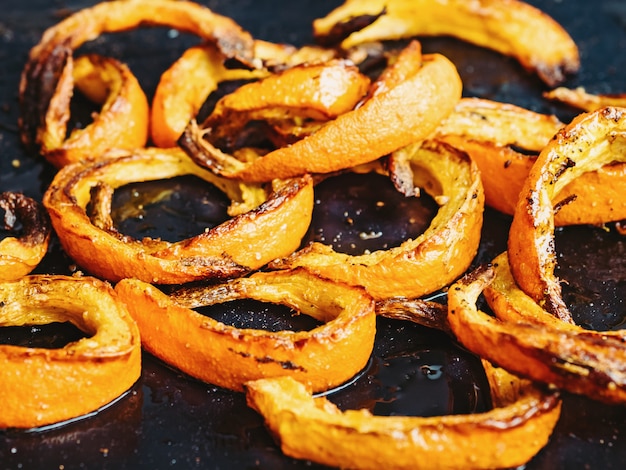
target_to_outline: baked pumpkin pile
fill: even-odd
[[[20,81],[21,142],[55,167],[56,173],[40,204],[16,193],[0,194],[6,229],[22,225],[22,236],[0,241],[0,325],[35,325],[67,320],[88,336],[56,350],[0,345],[0,384],[6,384],[1,428],[36,428],[91,413],[122,396],[141,376],[141,348],[192,377],[246,394],[248,405],[260,413],[285,454],[341,468],[503,468],[525,465],[548,441],[561,412],[560,389],[610,403],[626,403],[626,349],[623,331],[597,332],[575,326],[555,275],[554,226],[611,223],[626,220],[626,110],[620,97],[599,96],[556,86],[581,66],[577,47],[565,30],[542,11],[518,0],[350,0],[312,24],[317,45],[298,47],[256,39],[232,20],[194,2],[169,0],[111,0],[74,13],[47,30],[31,51]],[[377,316],[411,320],[444,331],[482,359],[494,407],[483,413],[435,417],[381,417],[364,410],[341,411],[323,396],[314,396],[347,382],[364,368],[373,350]],[[320,241],[302,245],[313,214],[316,185],[329,177],[347,172],[384,174],[407,199],[426,193],[436,201],[439,210],[423,233],[394,247],[349,256]],[[217,187],[229,199],[228,220],[177,243],[149,237],[136,239],[120,231],[112,216],[114,191],[128,184],[173,178],[189,174]],[[417,36],[448,35],[513,57],[553,89],[546,96],[581,109],[570,123],[506,103],[463,97],[463,84],[454,64],[441,53],[424,54]],[[76,56],[77,48],[100,35],[147,26],[165,26],[198,36],[203,43],[189,48],[164,72],[150,101],[127,64],[95,54]],[[268,331],[230,326],[200,314],[197,309],[238,299],[280,304],[320,322],[310,331]],[[486,266],[472,267],[480,243],[484,205],[513,216],[507,250]],[[52,229],[68,255],[86,275],[29,275],[45,255]],[[100,109],[85,128],[68,129],[71,97],[78,90]],[[226,82],[238,83],[206,113],[200,112],[210,95]],[[445,292],[447,304],[423,300],[434,292]],[[492,310],[487,314],[476,307],[481,295]]]

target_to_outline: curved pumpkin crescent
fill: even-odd
[[[102,154],[112,148],[123,149],[131,149],[143,147],[147,142],[149,122],[149,106],[146,96],[136,78],[127,66],[114,59],[93,54],[75,59],[68,58],[67,68],[71,71],[72,79],[67,81],[52,98],[45,116],[45,123],[38,134],[38,139],[41,146],[40,150],[45,159],[58,168]],[[95,114],[92,122],[82,129],[75,129],[67,136],[67,123],[70,117],[70,104],[74,86],[93,102],[101,105],[101,109]]]
[[[486,374],[490,384],[494,409],[483,413],[434,417],[374,416],[366,409],[341,411],[325,397],[314,398],[304,385],[291,377],[256,380],[245,384],[247,404],[262,415],[267,426],[279,442],[282,450],[286,455],[340,468],[385,469],[477,469],[517,467],[527,462],[546,444],[559,417],[561,405],[557,392],[550,392],[518,378],[483,361]]]
[[[141,343],[137,326],[109,284],[94,278],[45,275],[25,276],[19,281],[0,283],[0,326],[42,325],[54,322],[70,322],[89,335],[58,349],[31,348],[4,344],[0,346],[0,388],[4,407],[0,417],[0,428],[33,428],[64,421],[90,413],[110,403],[129,390],[141,374]]]
[[[554,116],[538,113],[510,104],[475,98],[463,98],[455,109],[440,126],[435,134],[438,138],[469,154],[479,167],[485,191],[485,204],[506,214],[513,215],[525,180],[538,155],[560,129],[566,126]],[[626,219],[626,198],[621,197],[626,179],[626,163],[613,163],[584,174],[567,184],[558,195],[559,200],[569,202],[560,205],[555,213],[555,226],[579,224],[599,224]]]
[[[452,286],[448,292],[448,322],[459,342],[474,353],[505,368],[515,374],[552,385],[572,393],[583,394],[593,399],[615,404],[626,403],[626,331],[602,332],[590,331],[555,318],[539,306],[517,287],[508,269],[506,253],[494,259],[494,268],[481,268],[469,274]],[[477,309],[476,300],[483,290],[496,314],[496,319]]]
[[[72,85],[71,74],[68,70],[67,64],[75,50],[85,42],[95,39],[102,34],[129,30],[145,26],[167,26],[191,33],[216,44],[224,55],[254,65],[254,42],[252,37],[230,18],[215,13],[205,6],[189,1],[157,0],[114,0],[100,3],[92,7],[80,10],[47,29],[43,34],[40,41],[32,48],[22,74],[19,87],[22,112],[19,121],[22,141],[29,147],[38,147],[41,143],[39,134],[45,126],[45,121],[52,98],[57,94],[64,95]]]
[[[203,381],[241,392],[244,382],[258,378],[288,375],[296,377],[316,391],[324,391],[344,383],[363,369],[369,359],[373,348],[376,326],[374,302],[363,290],[328,280],[299,269],[292,271],[260,272],[211,286],[186,289],[169,297],[151,285],[134,279],[121,280],[116,286],[116,291],[127,304],[131,314],[138,323],[144,347],[153,354],[182,371]],[[228,326],[191,309],[238,299],[252,299],[263,302],[285,305],[299,313],[311,316],[324,324],[307,331],[269,331]]]
[[[377,300],[399,297],[415,298],[431,293],[447,285],[465,272],[477,251],[481,234],[484,198],[480,174],[476,166],[467,155],[443,143],[435,141],[427,141],[422,144],[408,146],[392,154],[392,166],[397,159],[410,166],[414,177],[410,182],[413,195],[415,186],[423,188],[441,203],[438,212],[425,232],[414,239],[406,240],[398,246],[361,255],[353,256],[334,251],[332,247],[318,242],[314,242],[284,259],[276,260],[269,265],[274,268],[290,268],[302,266],[323,276],[363,287]]]
[[[542,151],[530,171],[521,192],[510,229],[508,241],[508,252],[511,270],[517,283],[521,289],[536,301],[545,309],[561,319],[571,322],[571,316],[561,297],[561,287],[554,273],[556,258],[554,243],[554,206],[559,204],[555,199],[565,185],[587,172],[596,170],[607,164],[626,161],[626,108],[609,107],[580,115],[558,132],[554,138]]]
[[[44,207],[36,201],[20,193],[8,192],[1,192],[0,197],[0,208],[4,210],[4,229],[13,230],[18,222],[22,225],[22,234],[15,237],[9,236],[0,240],[0,282],[16,280],[30,273],[41,261],[47,252],[51,233],[50,221]]]
[[[314,33],[318,42],[339,44],[345,49],[364,43],[385,40],[393,40],[417,36],[432,36],[447,35],[515,57],[525,68],[536,71],[540,78],[550,86],[556,85],[564,80],[567,75],[578,71],[580,64],[578,48],[573,40],[560,24],[540,10],[522,1],[512,0],[348,0],[325,17],[313,21]]]
[[[179,148],[147,148],[103,157],[96,162],[78,163],[66,166],[58,172],[44,195],[43,203],[48,210],[52,223],[67,254],[90,273],[114,282],[127,277],[134,277],[148,282],[162,284],[178,284],[210,278],[228,278],[244,274],[259,268],[275,258],[289,254],[298,247],[310,223],[313,205],[313,184],[311,176],[282,181],[276,180],[272,192],[258,185],[248,185],[221,178],[198,166]],[[177,242],[170,242],[154,239],[135,240],[116,231],[110,219],[110,196],[114,189],[130,183],[171,178],[183,175],[194,175],[223,190],[233,203],[230,208],[239,212],[231,218],[193,237]],[[89,215],[86,210],[91,201],[95,213]]]

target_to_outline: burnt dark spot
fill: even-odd
[[[566,198],[560,201],[554,205],[554,212],[555,214],[559,212],[563,207],[573,202],[577,199],[577,195],[575,194],[571,194],[573,195],[570,195]]]
[[[557,180],[566,170],[570,168],[575,167],[576,164],[577,163],[568,157],[563,163],[557,170],[554,175],[553,182]]]
[[[51,99],[55,95],[59,81],[72,56],[72,51],[69,45],[70,38],[60,43],[50,44],[45,46],[38,57],[31,58],[25,67],[24,74],[26,82],[20,97],[21,114],[19,123],[20,125],[23,143],[31,150],[35,150],[39,144],[37,140],[38,130],[46,126],[45,121]]]

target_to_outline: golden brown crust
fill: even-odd
[[[485,268],[475,271],[453,285],[448,292],[449,323],[457,339],[469,350],[523,377],[553,385],[569,392],[586,395],[593,399],[613,403],[624,403],[626,399],[626,347],[624,331],[608,332],[589,331],[556,318],[540,306],[517,287],[509,271],[509,266],[505,253],[494,260],[495,268]],[[498,318],[492,317],[477,309],[476,300],[483,290]]]
[[[188,374],[207,382],[231,389],[240,391],[247,380],[288,375],[296,377],[316,391],[328,390],[345,382],[359,372],[369,359],[374,343],[376,317],[372,299],[363,290],[324,279],[302,270],[252,274],[248,277],[235,279],[223,284],[188,290],[169,297],[152,286],[134,279],[122,280],[115,289],[128,305],[129,310],[139,325],[144,347],[153,354]],[[297,312],[311,316],[325,324],[308,331],[288,331],[270,332],[262,330],[240,329],[227,325],[195,312],[192,308],[226,302],[238,299],[249,299],[285,305]]]
[[[313,206],[313,183],[309,176],[277,183],[275,190],[268,194],[265,189],[257,185],[246,185],[220,178],[194,164],[181,149],[173,148],[167,149],[149,148],[129,153],[118,152],[110,158],[104,157],[96,162],[69,165],[58,172],[44,197],[44,203],[64,249],[79,265],[91,273],[111,281],[132,277],[155,283],[176,284],[211,278],[221,279],[238,276],[259,268],[278,256],[284,256],[297,248],[309,225]],[[109,229],[94,226],[86,212],[93,186],[103,183],[115,188],[131,182],[157,180],[182,175],[195,175],[225,191],[239,213],[225,222],[194,237],[175,243],[152,239],[134,240]]]
[[[416,238],[404,241],[400,246],[357,256],[353,256],[337,252],[330,246],[315,242],[287,257],[273,262],[270,266],[276,268],[292,268],[296,266],[303,266],[324,276],[354,285],[364,286],[375,299],[380,300],[395,297],[420,297],[448,285],[468,268],[477,250],[481,232],[484,200],[480,173],[468,156],[440,142],[428,141],[423,144],[409,146],[396,152],[392,158],[408,162],[414,169],[415,181],[411,175],[413,194],[416,186],[424,189],[441,202],[439,211],[425,232]]]
[[[335,467],[373,469],[381,468],[402,469],[466,469],[515,467],[526,463],[546,444],[560,414],[560,401],[557,393],[547,391],[483,362],[494,398],[494,409],[484,413],[436,417],[373,416],[366,409],[341,411],[324,397],[314,398],[304,385],[289,377],[252,381],[245,384],[247,403],[262,414],[268,427],[279,442],[284,453],[296,458],[305,459]]]
[[[515,0],[449,0],[439,1],[417,0],[349,0],[322,18],[315,20],[313,24],[316,37],[320,40],[333,35],[338,29],[347,28],[339,37],[342,48],[347,49],[359,44],[385,40],[394,40],[408,37],[442,35],[453,36],[480,46],[489,48],[514,57],[527,69],[535,71],[548,85],[553,86],[563,81],[567,75],[577,72],[581,64],[577,46],[567,32],[556,21],[540,10],[526,3]]]
[[[559,193],[564,186],[586,172],[596,170],[607,164],[625,161],[626,156],[624,133],[626,121],[626,108],[603,108],[594,112],[581,114],[557,133],[555,137],[542,151],[525,181],[513,219],[508,240],[508,252],[513,274],[519,287],[551,313],[566,321],[572,321],[569,312],[562,299],[560,284],[554,273],[556,258],[554,246],[554,206],[558,204]]]
[[[11,281],[16,280],[30,273],[41,261],[47,252],[51,233],[51,228],[49,218],[42,205],[30,198],[20,193],[10,192],[2,192],[0,196],[0,207],[4,212],[4,229],[13,230],[18,222],[22,225],[22,234],[18,237],[6,237],[0,241],[0,281]]]
[[[0,344],[0,386],[2,390],[3,408],[0,418],[0,428],[31,428],[64,421],[94,411],[116,399],[130,388],[141,375],[141,345],[138,330],[133,320],[108,284],[95,278],[40,275],[23,277],[20,281],[0,283],[0,326],[36,325],[69,321],[89,335],[60,349],[42,349]]]
[[[205,7],[194,2],[167,0],[116,0],[97,4],[92,7],[82,9],[47,29],[39,42],[31,50],[20,81],[20,95],[22,106],[20,125],[22,140],[30,148],[38,148],[40,144],[39,134],[44,124],[42,120],[47,114],[53,96],[56,92],[63,96],[71,89],[68,71],[73,52],[82,44],[97,38],[101,34],[128,30],[143,26],[168,26],[197,35],[204,39],[214,42],[225,56],[249,63],[253,62],[254,42],[252,37],[231,19],[217,14]]]

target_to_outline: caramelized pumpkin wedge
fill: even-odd
[[[125,279],[117,284],[116,291],[127,304],[141,331],[144,348],[161,359],[188,374],[207,382],[241,392],[244,382],[265,377],[294,376],[316,391],[323,391],[339,385],[356,375],[368,361],[373,347],[376,319],[373,300],[362,290],[324,279],[300,269],[294,271],[260,272],[213,286],[186,289],[169,297],[151,285],[134,279]],[[305,314],[325,323],[309,331],[271,331],[235,328],[196,312],[193,308],[231,301],[237,299],[253,299],[258,301],[286,305],[297,313]]]
[[[288,146],[278,148],[249,161],[243,161],[218,149],[202,137],[202,129],[196,125],[189,126],[179,142],[198,164],[204,166],[225,177],[260,182],[278,178],[285,178],[307,173],[329,173],[372,161],[409,144],[426,138],[452,110],[461,95],[461,81],[454,65],[446,58],[440,55],[422,56],[419,44],[414,42],[402,51],[395,63],[389,67],[402,69],[402,80],[396,84],[397,74],[388,73],[383,75],[391,80],[390,86],[375,83],[371,86],[381,90],[356,109],[340,115],[322,126],[314,133]],[[402,114],[395,111],[402,108]]]
[[[174,146],[187,125],[197,114],[211,92],[215,91],[222,82],[234,80],[246,80],[259,78],[268,74],[267,70],[252,70],[240,68],[227,68],[224,63],[225,57],[215,45],[208,44],[189,48],[161,76],[152,102],[150,124],[151,139],[155,146],[166,148]]]
[[[626,403],[626,337],[624,331],[606,332],[589,331],[555,318],[551,320],[546,319],[552,315],[538,306],[532,306],[533,300],[518,289],[510,275],[501,275],[507,271],[506,255],[502,255],[496,260],[499,279],[494,287],[489,288],[496,274],[493,268],[483,267],[469,274],[452,286],[448,292],[448,323],[460,343],[474,353],[520,376],[547,383],[576,394],[583,394],[593,399],[616,404]],[[494,318],[476,308],[477,298],[486,288],[498,318]]]
[[[241,275],[261,267],[277,257],[285,256],[297,249],[310,223],[313,205],[313,182],[310,176],[284,181],[276,181],[271,192],[258,185],[248,185],[220,178],[194,164],[183,151],[177,148],[163,149],[149,148],[128,152],[117,152],[96,162],[68,165],[58,172],[44,196],[44,202],[64,250],[79,265],[94,275],[112,281],[132,276],[152,283],[177,284],[211,278],[226,278]],[[177,242],[146,238],[137,240],[119,233],[106,218],[110,211],[110,197],[94,198],[103,206],[95,211],[95,225],[87,212],[95,188],[110,192],[125,184],[170,178],[182,175],[195,175],[222,190],[233,202],[233,211],[238,214],[219,225],[191,238]]]
[[[2,412],[0,416],[0,428],[33,428],[69,420],[93,412],[115,400],[132,387],[141,374],[141,344],[137,326],[109,284],[94,278],[45,275],[25,276],[19,281],[0,283],[0,326],[19,326],[42,325],[54,322],[70,322],[89,336],[57,349],[48,349],[0,344],[0,392],[2,396]]]
[[[195,118],[206,100],[223,82],[239,80],[253,80],[265,77],[273,70],[283,70],[303,63],[326,63],[336,58],[336,51],[312,46],[295,47],[290,45],[273,43],[256,39],[254,43],[254,57],[263,63],[264,68],[256,69],[226,67],[225,57],[215,45],[209,43],[189,48],[169,69],[162,74],[154,96],[151,111],[151,141],[157,146],[165,148],[175,146],[188,123]]]
[[[448,285],[468,268],[478,248],[482,225],[484,198],[480,174],[477,168],[467,155],[439,142],[427,141],[420,145],[416,144],[403,148],[392,155],[392,160],[399,160],[408,165],[408,171],[411,175],[411,192],[415,198],[415,186],[422,188],[441,203],[439,211],[425,232],[416,238],[404,241],[400,246],[356,256],[337,252],[330,246],[315,241],[287,258],[274,261],[270,266],[276,268],[290,268],[302,266],[323,276],[354,285],[364,286],[373,297],[378,300],[394,297],[420,297]]]
[[[21,224],[21,234],[17,236],[8,236],[0,240],[0,282],[16,280],[30,273],[41,261],[47,252],[51,234],[51,228],[49,218],[43,206],[33,199],[26,196],[21,193],[11,192],[1,192],[0,197],[0,209],[4,210],[3,225],[4,230],[13,231]]]
[[[514,376],[483,361],[491,389],[494,410],[482,413],[433,417],[374,416],[366,409],[341,411],[325,397],[314,398],[304,385],[291,377],[256,380],[245,384],[247,404],[262,415],[266,424],[286,455],[340,468],[381,469],[483,469],[516,467],[525,464],[546,444],[559,417],[561,404],[557,392],[549,391]]]
[[[508,215],[513,215],[525,180],[538,155],[560,129],[566,125],[553,116],[537,113],[510,104],[475,98],[463,98],[436,132],[437,138],[468,153],[478,165],[485,190],[485,204]],[[569,202],[559,206],[555,213],[555,226],[579,224],[599,224],[626,219],[626,201],[621,196],[622,188],[626,182],[626,163],[617,163],[604,166],[595,171],[586,173],[567,184],[559,193],[558,199]]]
[[[316,121],[325,122],[352,110],[365,95],[370,84],[370,79],[359,72],[358,68],[349,62],[338,59],[319,64],[301,64],[270,75],[260,80],[242,86],[218,101],[213,111],[200,126],[202,130],[202,138],[211,142],[225,142],[228,149],[234,143],[243,127],[251,121],[265,121],[269,123],[285,121]]]
[[[129,30],[145,26],[166,26],[194,34],[215,44],[226,57],[233,58],[252,64],[253,60],[254,44],[252,37],[231,19],[215,13],[206,7],[194,2],[170,0],[115,0],[100,3],[80,10],[47,29],[43,34],[40,41],[31,50],[20,81],[20,97],[21,105],[20,128],[22,141],[29,147],[37,148],[41,145],[40,134],[46,126],[43,116],[55,113],[52,101],[56,94],[64,95],[72,87],[67,65],[71,61],[72,53],[84,43],[95,39],[102,34]]]
[[[62,84],[51,100],[45,116],[45,125],[41,127],[38,137],[41,152],[48,161],[57,167],[61,167],[73,162],[79,161],[99,155],[112,148],[131,149],[144,146],[147,141],[148,132],[149,110],[147,99],[139,83],[128,67],[117,60],[96,55],[89,55],[73,60],[69,56],[67,66],[71,71],[71,78]],[[89,100],[101,106],[99,112],[93,115],[93,121],[84,128],[73,129],[67,137],[67,126],[70,116],[70,103],[74,87],[81,91]]]
[[[540,151],[565,124],[553,115],[539,113],[508,103],[479,98],[463,98],[458,102],[453,111],[441,124],[435,133],[437,137],[452,135],[465,137],[472,140],[487,141],[496,145],[517,147],[530,151]]]
[[[540,10],[524,2],[516,0],[348,0],[323,18],[315,20],[313,24],[316,39],[323,44],[339,44],[345,49],[364,43],[385,40],[394,40],[417,36],[453,36],[471,43],[498,51],[503,54],[515,57],[525,68],[535,71],[548,85],[553,86],[563,81],[567,75],[579,70],[580,60],[577,46],[565,29],[552,18]]]
[[[609,107],[580,115],[557,133],[555,137],[541,152],[525,181],[514,215],[508,239],[508,250],[511,270],[518,285],[543,308],[562,320],[571,322],[571,316],[561,297],[561,287],[554,273],[556,258],[554,246],[554,208],[568,202],[557,199],[563,187],[583,174],[614,162],[626,162],[626,108]],[[617,204],[623,202],[626,193],[619,189],[620,195]]]

